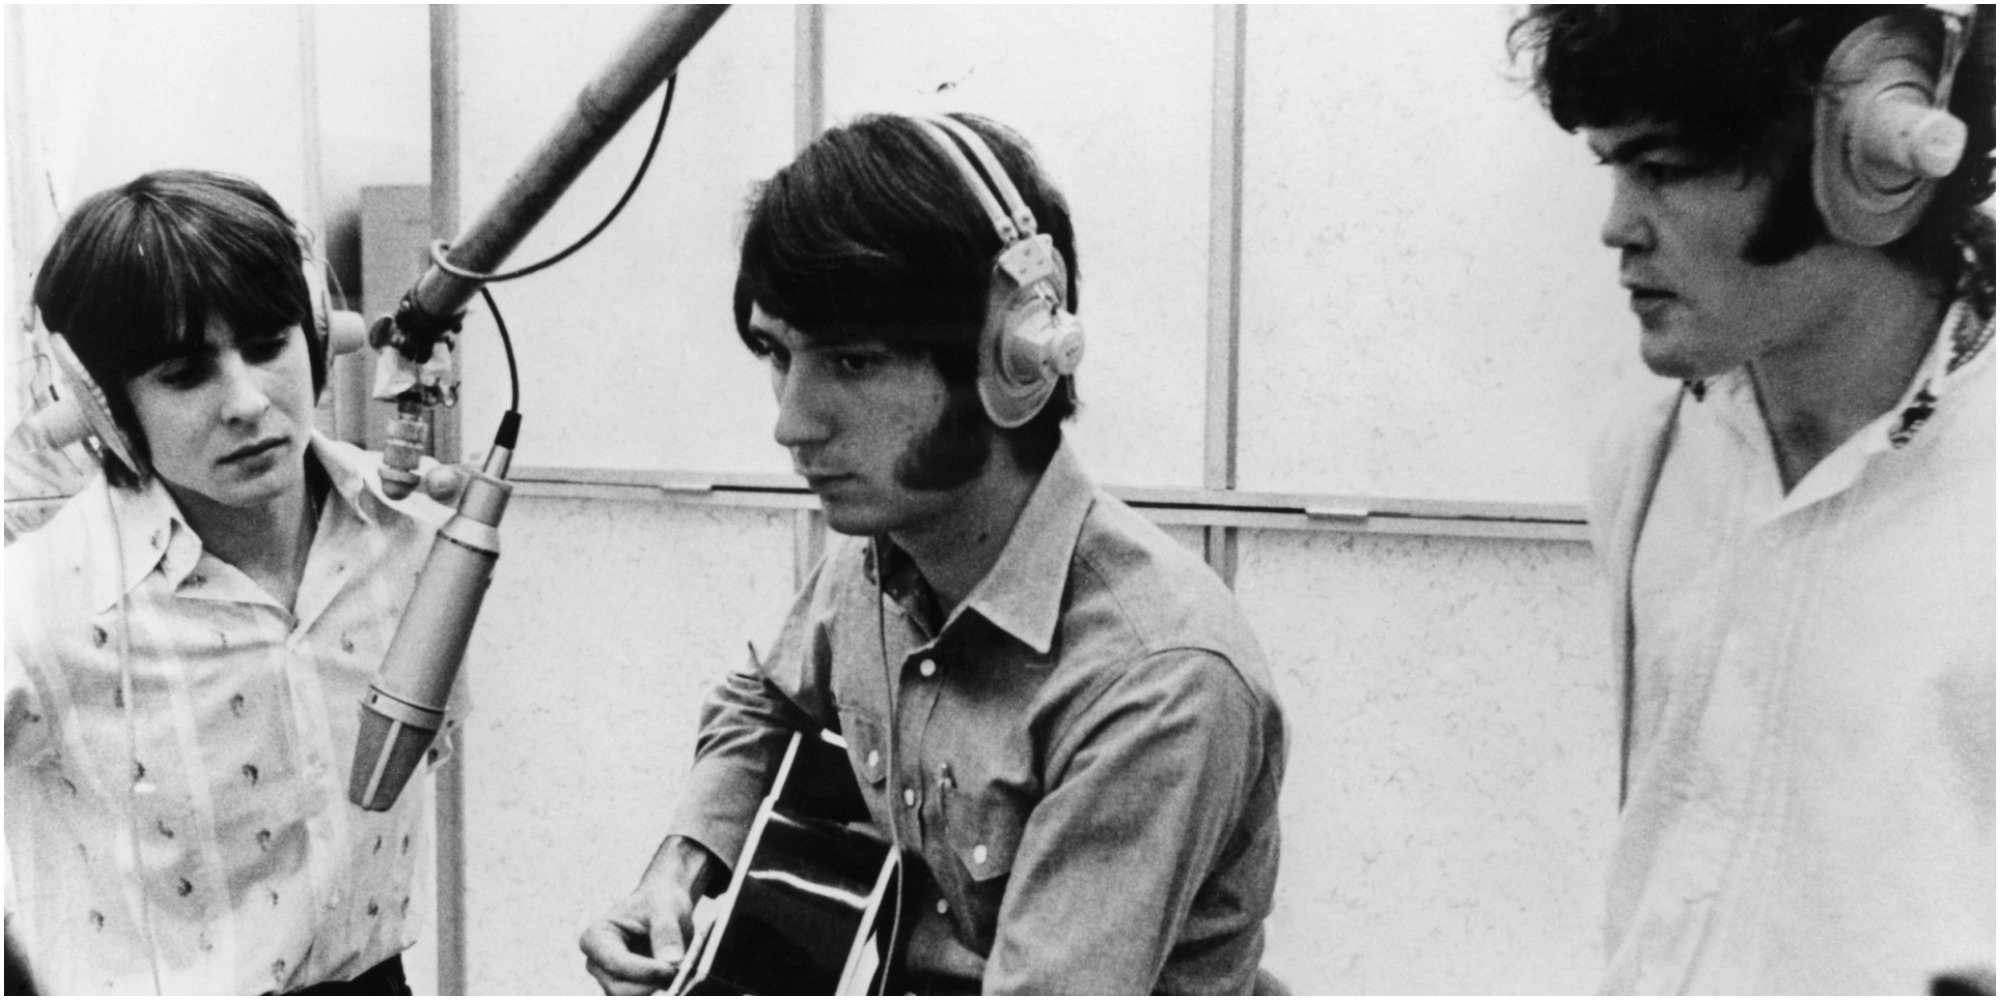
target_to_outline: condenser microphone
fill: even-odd
[[[478,611],[499,554],[498,527],[513,487],[504,479],[517,438],[519,414],[509,410],[482,469],[467,480],[454,516],[440,529],[391,643],[379,677],[362,700],[359,731],[350,778],[349,801],[369,811],[388,811],[423,760],[445,719],[447,706]]]

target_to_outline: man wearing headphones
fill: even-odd
[[[609,993],[644,993],[669,982],[685,951],[694,900],[725,885],[792,730],[819,727],[840,731],[872,819],[903,851],[915,881],[909,908],[908,984],[913,990],[1053,993],[1250,992],[1255,985],[1278,859],[1277,799],[1285,755],[1282,718],[1260,650],[1230,593],[1199,559],[1088,480],[1060,431],[1074,407],[1076,255],[1068,208],[1019,137],[991,121],[963,115],[931,120],[871,115],[827,132],[757,191],[746,228],[734,304],[738,335],[769,367],[778,408],[775,436],[818,497],[834,536],[775,638],[717,686],[704,712],[696,760],[668,835],[634,893],[581,936],[589,970]]]
[[[1580,131],[1614,178],[1601,240],[1618,252],[1647,367],[1667,378],[1611,427],[1593,469],[1592,522],[1617,600],[1615,645],[1626,671],[1621,825],[1609,872],[1607,990],[1646,993],[1903,993],[1992,986],[1994,955],[1995,448],[1992,218],[1979,206],[1993,192],[1993,28],[1991,8],[1942,12],[1919,7],[1537,7],[1515,26],[1512,43],[1534,55],[1536,84],[1558,126]]]
[[[41,988],[57,993],[408,993],[401,968],[424,794],[407,794],[389,812],[363,812],[345,801],[361,698],[377,672],[433,534],[448,512],[426,498],[388,501],[377,474],[380,458],[314,432],[314,401],[326,378],[325,314],[314,305],[312,259],[293,223],[266,191],[241,178],[195,171],[157,172],[87,198],[66,221],[38,273],[33,296],[65,379],[62,390],[80,402],[103,449],[103,473],[7,553],[5,754],[10,946],[17,938]]]

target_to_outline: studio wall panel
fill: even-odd
[[[1616,810],[1616,717],[1601,585],[1586,545],[1456,538],[1247,531],[1240,538],[1237,591],[1270,657],[1287,719],[1291,753],[1281,800],[1284,850],[1265,963],[1300,993],[1576,993],[1593,989],[1600,956],[1603,868]]]
[[[788,512],[636,502],[517,497],[508,511],[503,554],[462,674],[474,699],[464,759],[467,981],[471,993],[579,994],[596,992],[575,943],[583,928],[631,890],[661,839],[692,754],[700,702],[722,671],[741,665],[749,639],[775,633],[792,593],[792,521]]]
[[[789,472],[790,462],[770,438],[775,411],[764,370],[738,341],[730,311],[741,213],[752,183],[786,163],[792,150],[793,12],[787,6],[736,6],[721,18],[684,62],[667,131],[646,179],[620,217],[590,246],[549,272],[492,288],[512,331],[522,374],[524,424],[516,459],[520,464],[769,472]],[[467,6],[460,10],[462,225],[474,219],[588,82],[653,10],[643,6]],[[512,256],[515,267],[541,259],[582,235],[610,209],[631,179],[658,118],[660,97],[646,103]],[[475,299],[467,321],[463,439],[468,452],[487,447],[508,397],[501,346],[483,306]]]
[[[1616,283],[1617,255],[1597,244],[1598,223],[1609,200],[1609,181],[1580,141],[1556,129],[1506,58],[1507,7],[1256,6],[1248,11],[1242,288],[1240,480],[1241,489],[1466,500],[1577,502],[1583,497],[1583,465],[1609,387],[1637,370],[1636,327]]]

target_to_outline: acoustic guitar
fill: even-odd
[[[902,871],[899,853],[871,825],[841,737],[830,732],[794,733],[768,795],[760,806],[730,885],[711,911],[715,918],[698,929],[669,993],[676,995],[875,995],[901,992]]]

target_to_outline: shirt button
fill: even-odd
[[[903,792],[902,798],[906,807],[915,807],[917,803],[917,792],[912,788],[906,787]]]
[[[943,898],[939,898],[936,903],[936,912],[941,915],[947,914],[949,909],[947,901]]]
[[[929,659],[925,659],[919,663],[919,674],[927,678],[933,676],[936,672],[937,668],[935,662]]]
[[[975,864],[983,865],[986,861],[988,856],[988,849],[984,844],[975,846],[972,856]]]

